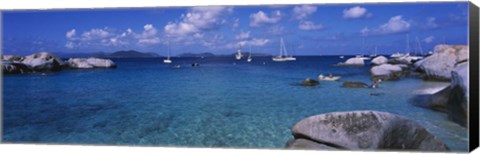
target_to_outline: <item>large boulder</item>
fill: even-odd
[[[464,45],[437,45],[435,48],[435,52],[431,55],[415,63],[416,70],[420,72],[425,73],[424,78],[430,80],[446,80],[446,81],[450,80],[452,75],[451,72],[454,68],[457,63],[464,62],[468,60],[469,52],[468,46]]]
[[[323,146],[327,146],[326,149],[333,148],[351,150],[406,150],[410,151],[414,150],[423,151],[448,151],[448,147],[431,134],[423,127],[414,121],[401,116],[386,112],[370,111],[354,111],[350,112],[336,112],[312,116],[302,120],[295,124],[292,129],[292,134],[296,140],[310,140],[311,142],[301,144],[303,147],[324,149]],[[292,143],[296,142],[290,142],[290,148],[298,148]],[[320,146],[314,146],[313,143],[320,144]]]
[[[4,59],[2,62],[2,72],[5,74],[21,74],[31,72],[31,69],[26,65],[22,63],[6,61]]]
[[[443,112],[447,112],[447,107],[449,96],[450,98],[451,89],[449,84],[440,84],[442,85],[437,85],[421,89],[414,91],[414,96],[408,100],[408,102],[416,106],[427,108],[434,110]]]
[[[364,60],[363,58],[353,57],[354,58],[349,58],[348,60],[343,63],[336,64],[339,66],[363,66],[364,64]]]
[[[375,57],[373,60],[372,58],[371,65],[377,66],[375,65],[380,65],[385,64],[389,61],[388,60],[386,57],[382,56],[377,56],[379,57]]]
[[[111,60],[109,59],[91,58],[70,58],[66,63],[66,64],[69,68],[78,69],[100,68],[112,68],[116,67],[115,63]]]
[[[32,70],[40,72],[51,71],[60,71],[62,68],[63,62],[61,59],[54,55],[46,52],[42,52],[34,54],[25,57],[25,59],[21,62],[24,64],[32,68]]]
[[[372,80],[377,81],[378,79],[385,80],[397,80],[402,76],[403,70],[401,66],[394,65],[388,64],[383,64],[381,65],[372,67],[370,71],[370,72],[372,76]]]
[[[369,86],[368,84],[361,82],[351,81],[347,81],[343,83],[341,87],[348,88],[368,88]]]
[[[469,79],[468,75],[469,67],[469,63],[463,63],[456,66],[455,68],[451,73],[452,77],[450,86],[451,90],[447,105],[448,111],[448,117],[453,121],[463,126],[467,126],[468,112],[469,89]]]

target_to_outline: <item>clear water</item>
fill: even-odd
[[[309,116],[336,111],[369,110],[386,111],[408,117],[418,122],[455,151],[466,151],[468,147],[468,137],[467,130],[448,120],[446,114],[416,107],[406,102],[411,97],[413,91],[429,83],[413,78],[405,78],[399,81],[383,82],[380,89],[360,89],[340,88],[342,82],[322,82],[318,87],[301,87],[291,83],[298,83],[307,77],[316,77],[322,72],[325,76],[329,73],[342,76],[342,81],[360,81],[370,83],[369,67],[337,67],[332,65],[344,60],[337,57],[297,57],[297,61],[280,63],[271,62],[269,57],[256,57],[252,63],[235,61],[233,57],[202,58],[193,58],[173,59],[174,63],[182,64],[182,68],[175,69],[156,58],[146,59],[113,59],[119,66],[115,69],[74,70],[43,74],[13,75],[4,76],[3,86],[3,141],[15,143],[91,144],[196,147],[270,148],[283,148],[288,140],[293,138],[289,129],[298,121]],[[370,92],[381,92],[386,94],[381,96],[369,96]],[[196,61],[202,66],[193,68],[189,65]]]

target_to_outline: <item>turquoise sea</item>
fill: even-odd
[[[466,151],[468,147],[468,134],[466,129],[448,120],[446,114],[414,106],[406,101],[413,96],[413,91],[433,82],[427,82],[412,76],[396,81],[382,82],[381,87],[376,89],[359,89],[341,88],[342,81],[359,81],[370,83],[369,66],[359,67],[340,67],[332,65],[347,59],[341,59],[337,56],[299,56],[295,62],[272,62],[271,57],[254,57],[253,62],[237,61],[232,57],[173,58],[174,63],[183,66],[177,69],[162,63],[163,58],[119,59],[112,59],[118,66],[114,69],[71,70],[43,74],[3,75],[3,124],[2,141],[9,143],[75,144],[195,147],[262,148],[272,149],[283,148],[288,140],[293,138],[290,129],[298,121],[312,115],[338,111],[367,110],[385,111],[405,116],[416,121],[455,151]],[[315,78],[321,73],[325,75],[332,73],[343,77],[339,82],[322,82],[316,87],[305,87],[294,85],[307,77]],[[385,93],[379,96],[370,96],[372,92]],[[190,67],[193,62],[199,63],[201,67]]]

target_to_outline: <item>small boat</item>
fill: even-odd
[[[397,58],[405,56],[406,55],[398,52],[393,54],[389,57],[393,58]]]
[[[372,58],[366,57],[365,57],[362,55],[357,55],[356,58],[359,58],[365,60],[370,60]]]
[[[237,49],[237,53],[235,54],[235,58],[238,60],[240,60],[243,56],[241,52],[241,46],[240,43]]]
[[[170,43],[168,43],[168,54],[167,59],[164,59],[163,62],[167,64],[173,63],[172,62],[172,60],[170,58]]]
[[[331,81],[337,81],[342,77],[338,76],[333,76],[331,77],[327,76],[323,76],[323,74],[321,74],[318,76],[318,80]]]
[[[344,59],[344,56],[340,56],[341,59]]]

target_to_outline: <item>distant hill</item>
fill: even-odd
[[[155,53],[145,53],[133,50],[129,50],[127,51],[119,51],[111,53],[108,57],[115,58],[144,58],[155,57],[159,57],[161,56]]]
[[[206,52],[202,53],[184,53],[179,55],[179,57],[203,57],[201,56],[206,57],[212,57],[216,56],[212,53]]]

